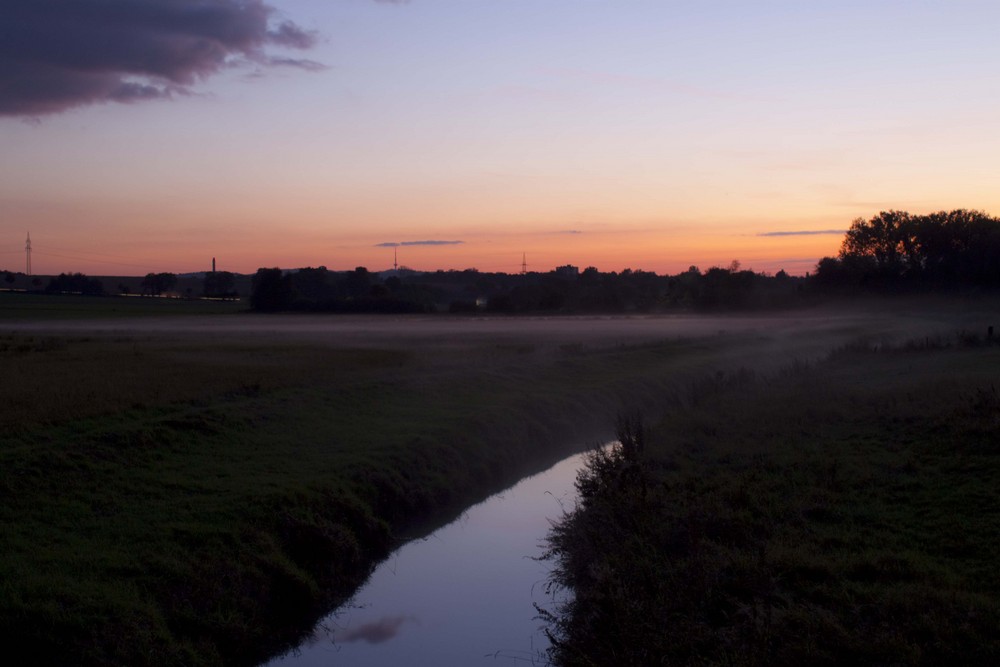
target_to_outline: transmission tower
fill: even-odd
[[[523,253],[522,256],[521,275],[525,275],[527,272],[526,253]]]
[[[31,261],[31,247],[30,232],[28,232],[27,237],[25,249],[26,251],[26,276],[32,276]]]

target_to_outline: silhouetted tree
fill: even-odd
[[[832,288],[832,287],[845,286],[852,284],[851,278],[846,268],[842,259],[831,257],[824,257],[817,264],[813,279],[815,283],[823,287]]]
[[[391,276],[385,279],[384,284],[389,291],[394,294],[398,293],[403,286],[402,280],[397,276]]]
[[[315,304],[335,298],[336,296],[332,275],[324,265],[316,268],[308,267],[300,269],[294,273],[288,274],[291,282],[294,294],[294,301]]]
[[[911,259],[916,245],[913,237],[916,226],[909,213],[901,211],[884,211],[868,220],[860,218],[853,221],[845,236],[840,252],[841,257],[848,256],[873,258],[879,270],[895,273],[901,271]]]
[[[869,220],[856,219],[847,232],[837,258],[823,258],[817,266],[816,284],[826,287],[862,287],[870,289],[932,287],[981,287],[1000,286],[1000,221],[982,212],[961,209],[948,212],[940,212],[917,216],[901,211],[881,212]]]
[[[343,281],[343,285],[346,290],[349,297],[357,298],[367,294],[371,288],[372,278],[368,271],[365,267],[358,267],[352,272],[347,273]]]
[[[169,272],[163,272],[161,273],[148,273],[143,279],[141,285],[144,294],[155,295],[161,295],[174,287],[177,282],[177,275]]]
[[[64,292],[79,293],[89,295],[99,295],[104,293],[103,285],[99,279],[93,278],[89,278],[81,273],[66,274],[64,273],[56,277],[52,278],[45,289],[46,293],[59,293]]]
[[[695,301],[695,306],[709,309],[722,308],[735,308],[747,306],[754,284],[758,277],[752,271],[739,271],[739,261],[734,261],[729,268],[713,267],[707,270],[701,277],[702,288],[699,299]]]
[[[981,286],[1000,286],[1000,221],[982,212],[961,209],[948,212],[938,212],[920,218],[917,237],[924,273],[927,280],[935,284],[961,284]]]
[[[203,294],[208,297],[221,298],[229,298],[237,296],[235,288],[235,277],[233,273],[226,271],[213,271],[205,274],[203,282]]]
[[[286,310],[291,306],[293,293],[292,281],[289,275],[284,275],[280,268],[260,268],[252,278],[250,302],[252,310],[269,311]]]

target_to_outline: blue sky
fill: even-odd
[[[198,270],[216,255],[224,267],[247,272],[266,265],[386,268],[393,260],[383,244],[456,239],[460,244],[407,245],[400,260],[415,267],[518,271],[523,252],[540,271],[565,263],[669,272],[741,261],[748,269],[802,273],[840,245],[836,231],[889,207],[919,212],[962,207],[999,212],[1000,84],[998,80],[1000,4],[959,2],[714,2],[471,0],[222,2],[267,13],[267,27],[247,26],[244,42],[224,44],[228,65],[209,67],[179,85],[162,77],[187,73],[188,61],[168,63],[153,76],[125,69],[122,80],[169,93],[130,101],[85,101],[51,112],[18,113],[0,86],[0,124],[6,157],[0,166],[0,266],[20,267],[24,232],[32,231],[36,272],[143,273],[147,270]],[[49,45],[44,21],[32,52],[0,51],[0,74],[16,72]],[[282,23],[295,28],[295,40],[275,38]],[[151,54],[165,33],[149,29]],[[119,51],[108,49],[106,68],[115,68]],[[187,0],[148,0],[152,4],[191,5]]]

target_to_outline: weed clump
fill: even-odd
[[[639,413],[628,416],[618,416],[616,423],[616,441],[607,446],[594,448],[584,456],[585,467],[576,478],[576,489],[584,503],[594,502],[606,495],[630,492],[640,488],[644,481],[642,454],[644,450],[647,432]]]

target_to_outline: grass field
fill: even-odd
[[[0,636],[11,652],[35,655],[37,664],[254,664],[306,632],[314,619],[346,596],[396,543],[573,449],[595,443],[610,431],[616,413],[638,407],[654,415],[716,372],[770,373],[865,335],[876,341],[948,327],[958,315],[914,310],[805,313],[773,318],[464,318],[266,317],[237,313],[199,313],[194,301],[185,313],[136,311],[124,317],[88,312],[80,299],[67,301],[67,313],[51,304],[40,317],[16,295],[0,295],[0,360],[4,381],[0,387]],[[962,310],[960,316],[978,328],[983,314]]]
[[[1000,576],[995,564],[1000,540],[1000,345],[966,333],[896,345],[858,343],[840,348],[821,363],[797,366],[775,376],[740,373],[718,375],[673,401],[666,418],[648,434],[641,453],[622,450],[594,458],[579,480],[586,492],[580,506],[552,531],[549,554],[557,563],[555,586],[574,590],[572,601],[546,612],[556,644],[551,656],[557,665],[652,664],[755,665],[994,665],[1000,658]]]

